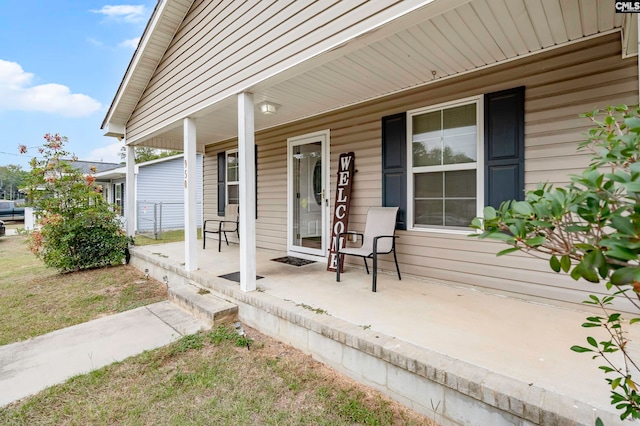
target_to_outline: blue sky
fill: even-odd
[[[116,139],[104,137],[100,126],[155,5],[156,0],[144,0],[122,3],[106,0],[0,0],[0,165],[17,164],[28,170],[28,163],[44,140],[43,135],[47,133],[59,133],[70,138],[67,148],[82,160],[98,160],[120,162],[118,154],[121,144]],[[22,143],[29,148],[28,153],[20,155],[17,148]]]

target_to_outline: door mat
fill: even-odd
[[[222,278],[236,282],[240,283],[240,272],[239,271],[231,273],[230,273],[218,276]],[[264,277],[257,275],[256,276],[256,280],[261,279]]]
[[[273,261],[279,262],[298,267],[303,266],[314,263],[317,263],[314,261],[308,260],[291,256],[287,256],[283,257],[271,259]]]

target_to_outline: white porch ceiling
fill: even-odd
[[[260,115],[256,108],[255,123],[257,131],[362,102],[445,78],[476,70],[612,31],[622,31],[623,54],[628,56],[637,54],[637,15],[616,14],[611,0],[473,0],[427,20],[428,6],[415,11],[328,52],[247,89],[254,94],[256,104],[268,100],[282,105],[275,116]],[[197,114],[198,151],[202,151],[205,145],[237,136],[236,101],[233,97]],[[182,149],[182,124],[169,122],[167,128],[142,143],[160,148]]]

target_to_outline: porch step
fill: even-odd
[[[183,286],[171,287],[168,290],[169,300],[188,311],[197,318],[205,321],[211,326],[215,326],[227,322],[232,322],[237,320],[238,306],[232,303],[210,294],[208,290],[205,290],[193,285],[181,285]]]

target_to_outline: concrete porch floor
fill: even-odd
[[[322,309],[328,314],[312,313],[330,327],[342,327],[335,320],[343,321],[359,328],[373,338],[389,338],[385,345],[400,350],[406,345],[409,359],[417,349],[416,359],[446,359],[443,369],[453,369],[469,378],[468,388],[478,383],[480,399],[494,399],[495,406],[506,405],[509,412],[520,412],[525,421],[519,424],[557,424],[557,419],[571,420],[567,424],[592,424],[599,415],[608,425],[621,423],[610,403],[604,375],[597,367],[602,364],[601,360],[592,360],[589,355],[573,353],[569,348],[574,344],[585,345],[586,335],[599,336],[594,330],[580,327],[588,313],[578,309],[545,305],[405,276],[399,282],[394,272],[378,274],[378,293],[371,292],[371,277],[361,268],[348,265],[340,283],[335,282],[335,274],[326,271],[326,264],[315,263],[298,268],[270,260],[287,254],[273,251],[257,250],[257,274],[264,277],[257,281],[258,292],[249,293],[259,297],[272,297],[280,300],[279,307]],[[205,250],[199,249],[198,258],[199,270],[192,273],[180,272],[184,261],[184,243],[168,243],[134,248],[135,266],[142,268],[146,264],[163,265],[184,277],[185,282],[207,284],[227,295],[240,293],[239,284],[217,277],[239,270],[238,246],[224,246],[220,253],[213,243]],[[484,385],[514,399],[508,402],[500,401],[500,396],[487,396]],[[527,415],[527,401],[545,408],[537,413]],[[432,399],[430,407],[412,407],[427,414],[438,405]],[[634,346],[640,342],[637,332],[629,335]],[[450,386],[446,373],[439,381]],[[546,409],[559,415],[555,418],[545,414]],[[467,424],[487,424],[471,419]],[[526,408],[512,407],[522,401]],[[170,286],[176,281],[175,274],[170,277]],[[459,377],[453,387],[461,387]],[[444,419],[443,424],[458,424]],[[242,320],[242,306],[239,312]]]

